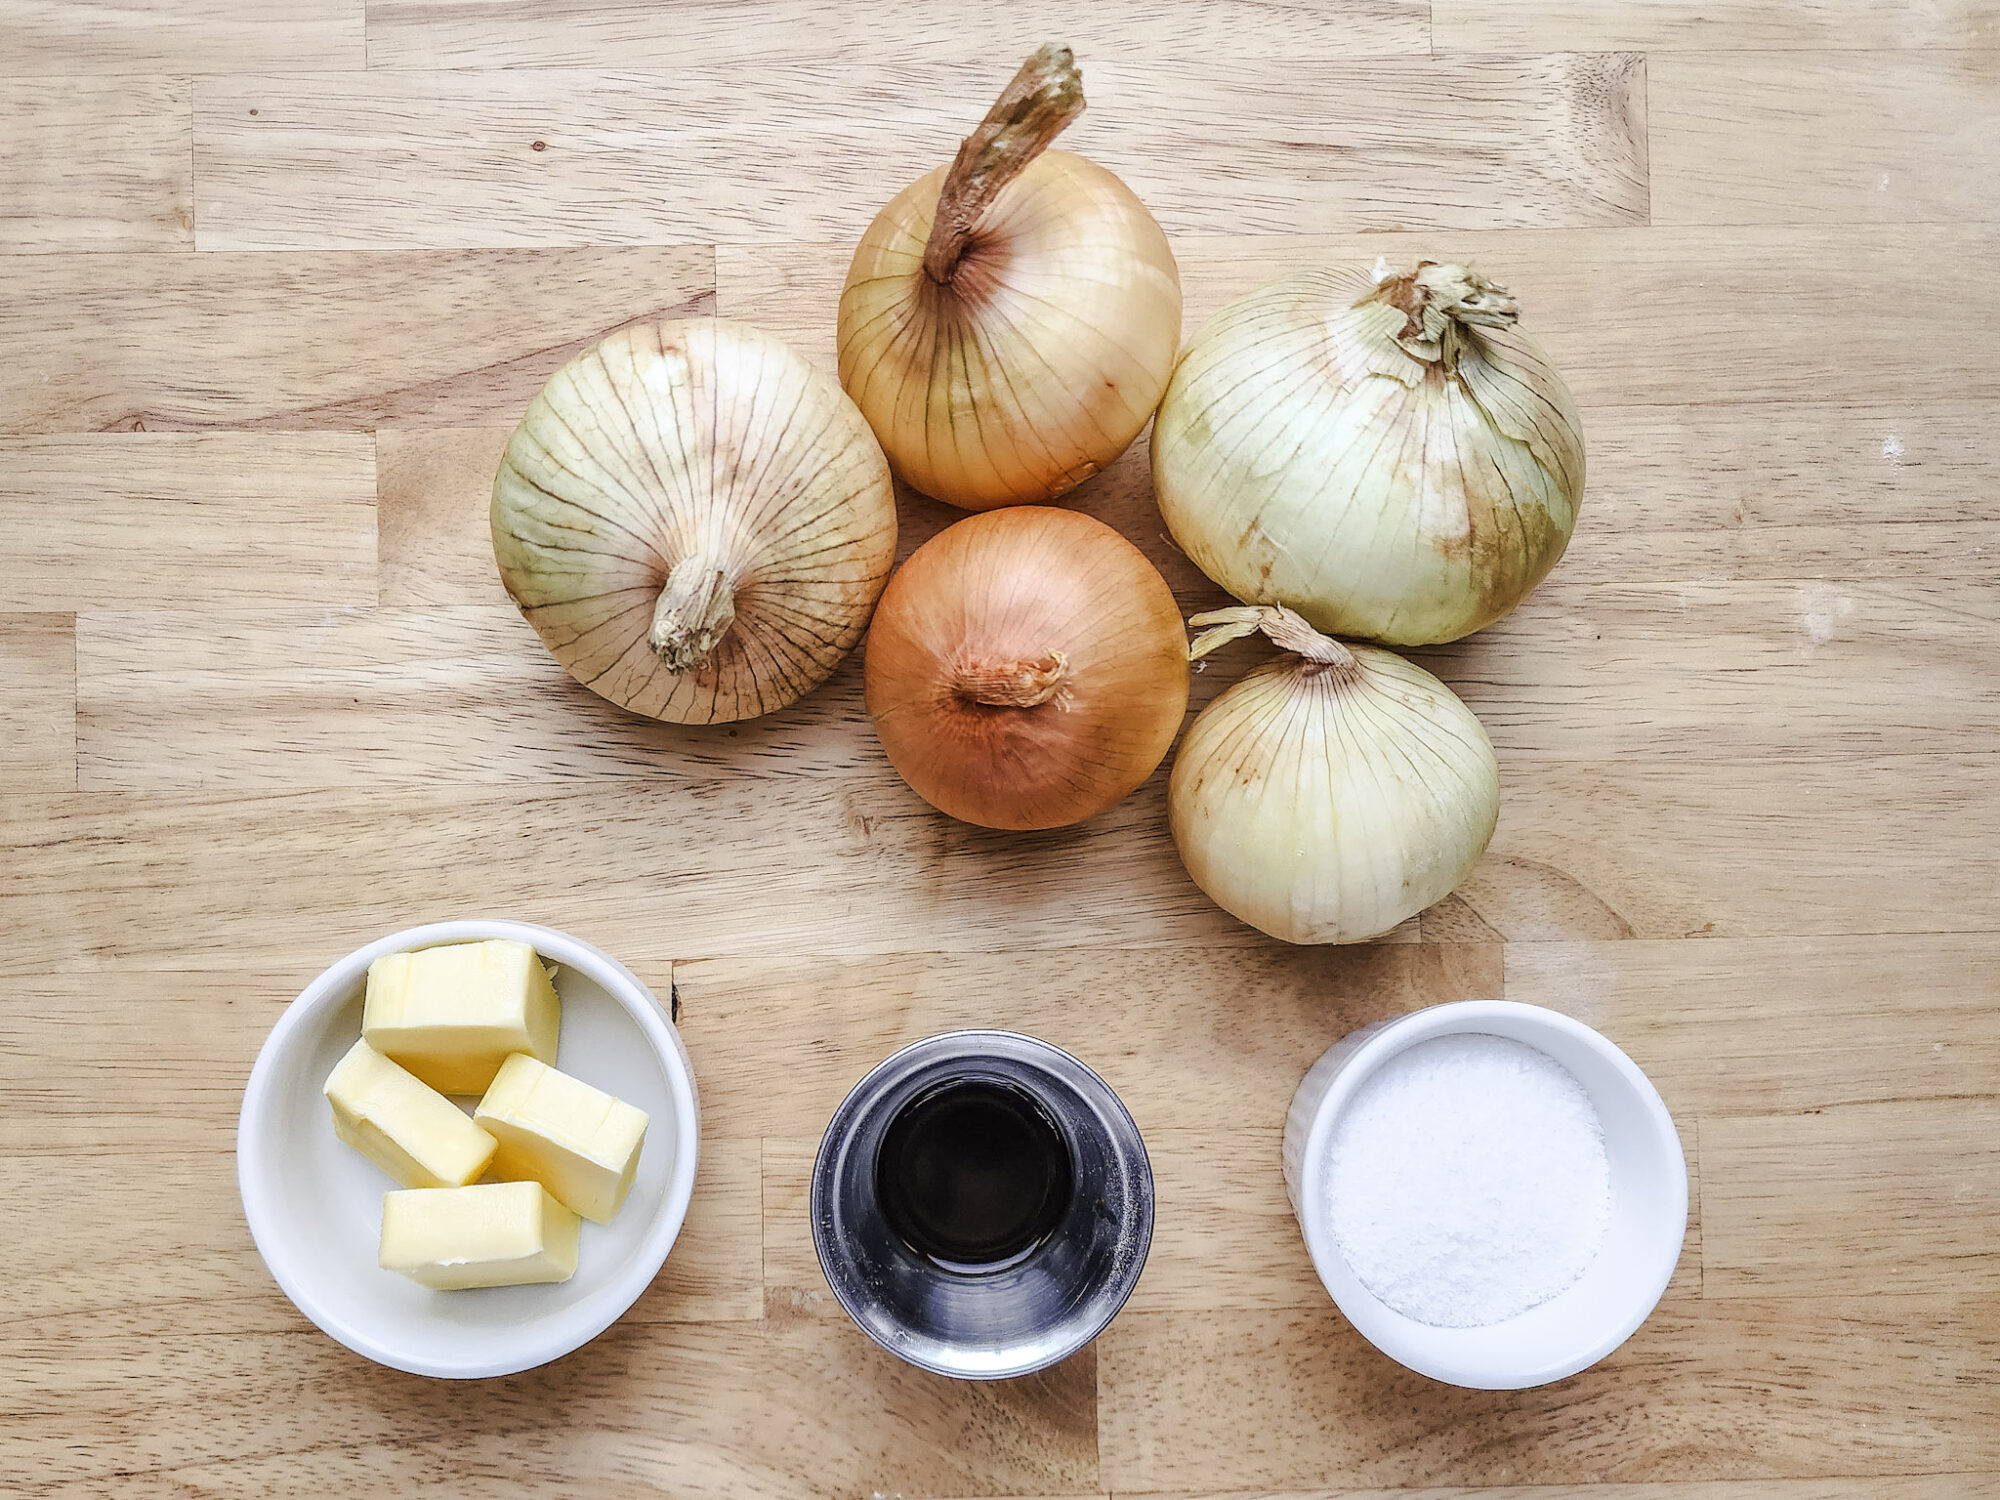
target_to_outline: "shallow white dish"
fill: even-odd
[[[1284,1167],[1288,1191],[1316,1270],[1347,1320],[1380,1351],[1414,1371],[1443,1382],[1477,1389],[1519,1389],[1563,1379],[1599,1361],[1623,1343],[1649,1316],[1669,1282],[1683,1246],[1688,1211],[1687,1168],[1677,1132],[1658,1091],[1631,1059],[1599,1032],[1559,1012],[1515,1002],[1475,1000],[1438,1005],[1359,1029],[1335,1044],[1310,1069],[1290,1105],[1284,1137]],[[1419,1323],[1381,1302],[1358,1278],[1337,1246],[1326,1196],[1325,1160],[1339,1115],[1363,1081],[1397,1053],[1435,1037],[1467,1034],[1499,1035],[1538,1049],[1567,1069],[1587,1091],[1602,1123],[1611,1175],[1612,1216],[1605,1242],[1580,1280],[1548,1301],[1503,1322],[1464,1329]]]
[[[391,935],[346,956],[315,979],[283,1013],[259,1053],[245,1092],[238,1132],[238,1178],[245,1215],[259,1252],[279,1285],[302,1313],[337,1341],[372,1360],[413,1374],[459,1379],[501,1376],[545,1364],[588,1342],[625,1312],[653,1280],[679,1233],[693,1191],[698,1151],[698,1105],[691,1060],[663,1006],[635,975],[591,944],[552,929],[510,921],[472,920],[425,925]],[[651,1116],[634,1187],[613,1224],[583,1224],[577,1273],[562,1284],[451,1291],[434,1291],[376,1264],[382,1195],[396,1186],[386,1174],[336,1138],[322,1087],[331,1068],[359,1036],[367,966],[383,954],[490,937],[528,942],[552,966],[563,1009],[557,1063],[562,1070],[634,1104]]]

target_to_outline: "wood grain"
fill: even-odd
[[[1711,1297],[1868,1296],[1880,1293],[1950,1295],[1990,1292],[2000,1281],[2000,1099],[1899,1101],[1798,1115],[1730,1117],[1703,1121],[1702,1135],[1715,1174],[1704,1190],[1706,1295]]]
[[[1866,0],[1808,0],[1788,5],[1768,5],[1756,0],[1433,0],[1434,44],[1439,51],[1530,52],[1553,49],[1644,50],[1650,54],[1773,49],[1845,49],[1868,54],[1900,49],[1984,47],[2000,41],[2000,9],[1989,0],[1910,0],[1892,7]]]
[[[477,604],[510,605],[493,559],[489,515],[493,483],[511,429],[510,425],[479,428],[413,430],[382,428],[375,435],[377,458],[379,600],[387,607]]]
[[[63,77],[90,74],[191,74],[212,72],[359,69],[365,65],[364,0],[175,0],[167,6],[141,0],[8,0],[4,13],[6,46],[0,49],[0,75]]]
[[[1380,1489],[1334,1488],[1284,1492],[1232,1492],[1232,1500],[1989,1500],[2000,1491],[2000,1478],[1979,1474],[1891,1476],[1802,1480],[1738,1480],[1570,1485],[1522,1485]],[[1144,1495],[1127,1491],[1124,1500],[1194,1500],[1191,1496],[1172,1497],[1156,1492]]]
[[[245,255],[21,256],[7,262],[13,296],[0,305],[0,429],[13,433],[221,427],[364,430],[390,423],[512,421],[560,364],[618,327],[647,318],[699,315],[711,310],[711,256],[705,248],[620,252],[585,250],[318,257]],[[94,331],[88,340],[70,336],[79,321]]]
[[[1663,1308],[1607,1362],[1557,1385],[1519,1393],[1476,1393],[1434,1385],[1387,1362],[1331,1311],[1216,1311],[1197,1318],[1141,1312],[1120,1318],[1099,1341],[1101,1470],[1111,1491],[1281,1489],[1322,1484],[1330,1473],[1361,1485],[1414,1486],[1505,1480],[1514,1485],[1658,1479],[1743,1479],[1985,1471],[2000,1457],[2000,1320],[1991,1298],[1938,1299],[1885,1293],[1862,1300],[1685,1300]]]
[[[926,858],[942,838],[911,797],[744,783],[579,786],[536,796],[482,789],[245,794],[199,798],[116,793],[8,797],[0,805],[0,929],[18,934],[0,958],[9,973],[44,973],[73,967],[258,968],[314,954],[313,969],[380,931],[457,912],[510,911],[580,933],[635,964],[750,944],[769,951],[813,943],[834,911],[850,950],[893,947],[917,910],[937,911],[942,902]],[[616,866],[648,872],[632,884],[579,881],[576,871]],[[661,923],[662,902],[676,909],[672,924]]]
[[[2000,940],[1985,933],[1683,941],[1518,942],[1505,947],[1505,996],[1567,1012],[1606,1032],[1640,1063],[1683,1117],[1697,1113],[1707,1125],[1717,1116],[1815,1111],[1904,1100],[1947,1100],[2000,1093],[2000,1028],[1993,1023],[1991,998],[2000,984]]]
[[[733,779],[552,783],[529,797],[518,788],[424,787],[199,796],[102,791],[0,799],[0,928],[21,934],[0,956],[0,973],[44,972],[63,967],[256,968],[306,951],[329,958],[384,930],[455,913],[507,911],[583,934],[631,962],[713,954],[894,951],[913,942],[944,950],[1216,944],[1254,948],[1270,942],[1216,909],[1185,877],[1166,830],[1161,780],[1081,829],[1015,840],[947,823],[898,783],[827,790],[810,782]],[[578,880],[575,871],[618,867],[643,873],[629,884]],[[1414,920],[1390,941],[1418,939]]]
[[[373,604],[377,593],[373,440],[366,434],[122,433],[0,437],[0,527],[15,538],[0,586],[0,609],[74,609],[269,604]],[[201,616],[179,612],[172,619],[190,622]]]
[[[1453,686],[1478,715],[1511,768],[1593,757],[1662,767],[1686,759],[1816,760],[1951,753],[2000,735],[2000,588],[1941,580],[1599,584],[1571,575],[1553,581],[1505,622],[1455,645],[1409,653]]]
[[[90,613],[80,625],[78,700],[87,787],[140,789],[358,787],[405,783],[514,783],[618,777],[677,780],[715,776],[826,776],[880,790],[899,785],[869,726],[853,665],[790,709],[730,728],[668,726],[619,709],[568,678],[515,608],[510,605],[412,611],[373,609],[217,611],[198,619],[178,612]]]
[[[2000,196],[1987,165],[2000,153],[2000,62],[1988,51],[1918,54],[1788,53],[1664,56],[1649,66],[1652,222],[1663,224],[1737,224],[1994,220],[2000,213]]]
[[[816,1139],[765,1139],[761,1141],[762,1235],[761,1275],[767,1312],[773,1317],[824,1319],[839,1322],[845,1317],[819,1264],[813,1240],[810,1215],[811,1177],[820,1142]]]
[[[805,1491],[866,1494],[888,1482],[934,1492],[998,1485],[1011,1492],[1085,1489],[1096,1483],[1094,1362],[1087,1354],[1039,1377],[999,1384],[954,1384],[903,1365],[847,1328],[817,1322],[619,1325],[564,1362],[505,1380],[454,1384],[370,1369],[313,1330],[237,1338],[107,1335],[78,1341],[20,1338],[0,1379],[0,1408],[14,1414],[11,1431],[60,1420],[67,1440],[39,1459],[32,1480],[19,1464],[23,1444],[0,1435],[0,1471],[40,1486],[182,1481],[219,1493],[270,1494],[275,1483],[303,1492],[405,1491],[426,1484],[459,1490],[458,1478],[525,1489],[634,1494],[646,1475],[670,1474],[677,1494],[786,1497]],[[204,1393],[202,1420],[191,1426],[183,1393],[192,1384]]]
[[[8,1040],[37,1062],[34,1074],[9,1077],[10,1096],[22,1107],[0,1123],[0,1141],[16,1156],[44,1152],[140,1162],[149,1152],[188,1159],[229,1154],[245,1076],[279,1011],[314,975],[277,967],[229,972],[146,972],[115,979],[73,971],[10,976],[6,986]],[[121,1092],[107,1098],[102,1076],[112,1058],[120,1060]],[[210,1216],[231,1217],[232,1187],[203,1208]],[[203,1024],[160,1025],[162,1016],[187,1020],[199,1014]],[[14,1170],[39,1179],[48,1173],[23,1162]],[[96,1225],[78,1221],[74,1233],[95,1232]],[[34,1304],[25,1285],[21,1311]],[[229,1174],[224,1162],[217,1183]]]
[[[213,250],[715,243],[857,238],[875,212],[911,180],[944,161],[1013,65],[990,61],[871,69],[872,86],[857,89],[851,67],[814,64],[677,68],[667,75],[525,70],[202,80],[195,96],[195,169],[202,185],[198,244]],[[1643,76],[1630,55],[1557,55],[1525,62],[1428,61],[1086,64],[1091,110],[1063,142],[1124,176],[1171,233],[1432,225],[1449,228],[1642,222],[1646,213]],[[1205,186],[1221,176],[1232,182],[1227,213]],[[801,157],[818,164],[810,177],[791,178],[786,164]]]
[[[67,790],[75,787],[75,730],[76,696],[74,621],[68,614],[0,614],[0,785],[19,790]]]
[[[262,1334],[308,1327],[290,1304],[267,1295],[269,1277],[244,1231],[235,1202],[233,1156],[226,1139],[180,1148],[9,1148],[0,1175],[10,1198],[42,1229],[22,1251],[23,1287],[10,1301],[1,1330],[12,1366],[30,1346],[195,1335]],[[146,1276],[105,1276],[106,1224],[118,1224],[116,1254],[148,1268]],[[0,1476],[19,1477],[8,1461],[9,1425],[0,1425]],[[23,1399],[19,1366],[6,1381],[15,1400]],[[16,1414],[15,1434],[23,1409],[9,1400],[5,1409]]]
[[[1303,951],[1268,942],[1255,948],[1022,952],[1010,949],[956,955],[908,953],[856,958],[714,958],[676,963],[683,1031],[700,1058],[705,1122],[721,1134],[815,1142],[838,1103],[874,1064],[907,1042],[956,1026],[1003,1026],[1032,1033],[1071,1050],[1113,1084],[1147,1137],[1161,1131],[1269,1131],[1280,1127],[1299,1078],[1323,1050],[1352,1027],[1427,1004],[1500,992],[1498,947],[1395,943]]]
[[[512,606],[409,611],[330,607],[314,610],[216,610],[198,620],[180,611],[95,611],[81,617],[80,668],[65,673],[65,694],[81,729],[82,780],[89,789],[266,790],[431,784],[490,785],[635,778],[689,780],[836,774],[853,787],[902,790],[865,714],[859,656],[844,661],[824,685],[783,711],[723,728],[666,725],[612,706],[566,676]],[[1233,677],[1217,672],[1197,679],[1196,707],[1207,703]],[[1130,821],[1106,820],[1085,833],[1117,837]]]
[[[1684,582],[1758,578],[1853,580],[1990,576],[1992,550],[2000,544],[2000,457],[1991,441],[1985,402],[1903,402],[1895,398],[1864,404],[1761,403],[1737,405],[1607,407],[1590,412],[1589,479],[1583,511],[1563,565],[1545,587],[1558,590],[1604,582]]]
[[[682,67],[798,60],[840,65],[853,73],[884,63],[909,64],[920,70],[948,61],[984,60],[1002,65],[1043,36],[1059,36],[1084,59],[1177,60],[1193,57],[1315,58],[1426,53],[1430,10],[1415,0],[1350,0],[1335,11],[1300,0],[1215,0],[1199,6],[1161,7],[1135,0],[1105,0],[1084,8],[1048,0],[1020,0],[1002,10],[939,7],[916,0],[880,0],[865,7],[819,4],[803,14],[790,0],[684,0],[668,7],[641,0],[561,0],[526,7],[497,0],[371,0],[367,22],[369,61],[373,68]]]
[[[0,155],[0,251],[189,249],[194,243],[191,89],[184,79],[6,79],[9,63],[0,60],[0,136],[8,145]],[[13,51],[11,24],[0,44],[0,52]]]
[[[1719,761],[1703,764],[1549,763],[1526,775],[1504,777],[1500,828],[1486,858],[1456,894],[1491,930],[1514,942],[1554,938],[1730,936],[1989,931],[1996,920],[1996,873],[1988,867],[1987,820],[1996,815],[1990,778],[2000,762],[1976,752],[1924,757],[1887,756],[1838,762]],[[1880,837],[1886,822],[1898,828],[1894,842]]]

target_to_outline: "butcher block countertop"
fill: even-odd
[[[17,1496],[1421,1496],[1431,1500],[1990,1500],[2000,1493],[2000,11],[1988,0],[1101,0],[686,0],[0,0],[0,1128],[7,1273],[0,1297],[0,1492]],[[949,154],[1023,55],[1047,38],[1074,44],[1091,104],[1063,143],[1119,172],[1160,217],[1180,260],[1190,332],[1231,297],[1301,264],[1463,257],[1513,289],[1583,411],[1590,479],[1570,554],[1516,614],[1465,643],[1413,653],[1461,692],[1497,745],[1505,799],[1492,849],[1460,891],[1373,946],[1291,949],[1226,918],[1185,878],[1165,828],[1165,775],[1077,830],[1009,836],[946,821],[904,788],[869,731],[856,657],[790,711],[728,729],[677,729],[628,716],[568,680],[501,592],[486,536],[486,499],[506,432],[565,358],[631,321],[712,313],[758,322],[830,370],[836,297],[854,241],[879,205]],[[700,1182],[684,1234],[655,1285],[594,1344],[534,1373],[457,1386],[378,1369],[312,1328],[263,1270],[237,1205],[233,1129],[251,1059],[287,1001],[341,954],[404,925],[475,914],[541,921],[595,941],[676,1002],[705,1110]],[[1496,995],[1558,1007],[1603,1030],[1651,1073],[1681,1126],[1693,1181],[1686,1253],[1656,1315],[1604,1364],[1554,1387],[1503,1395],[1434,1386],[1373,1352],[1320,1289],[1284,1200],[1278,1136],[1307,1064],[1349,1028],[1441,1000]],[[1072,1049],[1121,1091],[1158,1173],[1158,1232],[1137,1294],[1096,1345],[1039,1377],[961,1385],[897,1364],[848,1324],[818,1272],[803,1211],[811,1152],[838,1099],[899,1044],[957,1025],[1011,1026]],[[1165,540],[1141,443],[1073,499],[1139,543],[1193,611],[1221,598]],[[1244,645],[1194,679],[1197,709],[1258,656]],[[906,494],[904,551],[953,517]]]

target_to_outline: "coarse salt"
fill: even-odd
[[[1587,1092],[1568,1070],[1534,1047],[1496,1036],[1475,1034],[1433,1038],[1393,1056],[1359,1086],[1336,1121],[1326,1164],[1325,1197],[1336,1243],[1363,1286],[1395,1311],[1434,1327],[1475,1327],[1501,1322],[1546,1302],[1579,1280],[1605,1241],[1611,1210],[1610,1176],[1601,1123]]]

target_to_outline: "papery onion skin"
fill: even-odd
[[[1184,736],[1169,781],[1170,829],[1191,877],[1222,909],[1270,935],[1297,944],[1351,943],[1378,937],[1450,893],[1479,861],[1498,823],[1498,762],[1480,722],[1443,682],[1388,650],[1350,644],[1337,652],[1346,664],[1328,664],[1286,655],[1257,667],[1203,710]]]
[[[1515,325],[1512,298],[1465,268],[1426,263],[1406,277],[1376,278],[1356,267],[1308,270],[1280,278],[1221,310],[1188,345],[1158,414],[1152,445],[1156,496],[1174,539],[1209,577],[1246,604],[1286,604],[1326,633],[1407,645],[1456,640],[1506,615],[1555,566],[1572,534],[1585,480],[1581,424],[1566,386],[1540,349]],[[1436,284],[1431,329],[1445,328],[1442,347],[1416,329],[1428,284]],[[1439,319],[1436,308],[1461,304],[1463,316]]]
[[[859,638],[892,566],[897,526],[893,485],[878,443],[839,386],[774,337],[747,325],[713,319],[635,326],[614,334],[552,376],[510,439],[495,484],[490,518],[496,558],[508,592],[569,674],[594,692],[639,714],[688,725],[742,720],[783,707],[822,681]]]
[[[1141,431],[1167,387],[1178,343],[1182,303],[1175,258],[1157,221],[1118,176],[1078,155],[1042,150],[985,207],[945,283],[926,270],[925,255],[949,169],[942,166],[903,189],[871,223],[853,256],[839,310],[839,378],[875,430],[898,477],[927,495],[968,510],[1045,502],[1061,496],[1115,460]]]
[[[1027,830],[1067,826],[1113,806],[1146,780],[1167,753],[1184,717],[1189,681],[1184,634],[1173,593],[1146,557],[1109,526],[1079,512],[1026,506],[967,518],[925,543],[891,579],[869,633],[864,674],[867,707],[890,761],[918,795],[954,818],[994,829]]]

